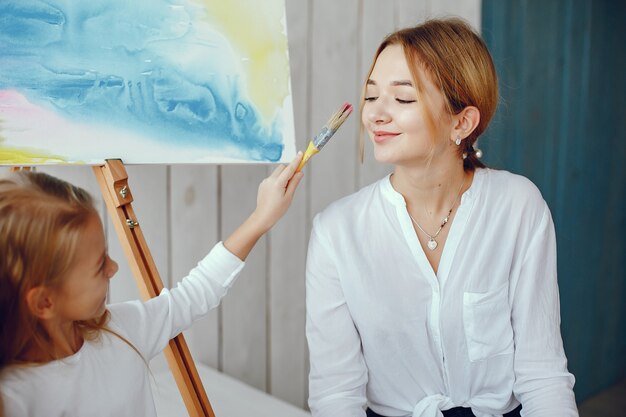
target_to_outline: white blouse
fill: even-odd
[[[561,338],[554,227],[549,210],[538,189],[526,178],[504,171],[478,169],[471,186],[463,195],[444,247],[437,275],[432,269],[419,242],[408,214],[403,196],[392,188],[389,176],[334,203],[315,217],[309,248],[306,273],[307,335],[310,352],[310,407],[314,417],[362,417],[366,406],[384,416],[442,417],[441,411],[460,406],[471,407],[477,417],[499,416],[523,404],[523,416],[578,416],[573,392],[574,378],[568,371]]]

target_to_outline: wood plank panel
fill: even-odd
[[[436,18],[441,17],[458,16],[469,22],[474,28],[479,29],[481,25],[481,0],[465,0],[461,1],[455,0],[430,0],[429,17]]]
[[[359,36],[359,2],[355,0],[346,0],[339,2],[332,0],[319,0],[313,2],[310,48],[312,52],[311,67],[311,95],[309,99],[311,103],[311,127],[315,135],[344,101],[348,101],[354,104],[358,104],[360,97],[359,60],[359,49],[357,44]],[[323,210],[330,202],[356,191],[356,164],[358,149],[359,120],[357,115],[353,114],[329,143],[312,161],[307,167],[311,185],[310,210],[311,216]]]
[[[192,165],[178,165],[170,167],[170,220],[172,284],[174,285],[189,273],[219,240],[218,205],[218,179],[216,166]],[[185,333],[185,337],[195,360],[215,368],[219,365],[218,358],[219,338],[218,309],[214,309],[208,316],[198,321]]]
[[[431,6],[432,0],[417,1],[411,0],[396,0],[395,21],[396,29],[415,26],[427,18],[431,16]]]
[[[262,238],[258,243],[246,260],[246,266],[236,282],[222,302],[222,316],[221,365],[224,372],[262,390],[267,390],[267,371],[266,367],[267,349],[267,319],[266,315],[267,291],[266,285],[267,267],[267,249],[266,238]],[[267,170],[265,166],[243,165],[221,167],[221,227],[223,240],[243,222],[256,206],[256,197],[258,185],[266,175]]]
[[[304,269],[308,235],[308,220],[306,214],[306,198],[308,190],[308,182],[305,178],[300,184],[293,202],[288,212],[269,234],[268,268],[269,272],[268,281],[269,348],[268,355],[268,392],[299,407],[304,407],[308,396],[306,383],[308,374],[306,342],[304,332],[305,313],[304,300]],[[291,75],[297,149],[305,149],[310,136],[308,119],[309,109],[307,97],[309,70],[309,1],[287,0],[286,5]]]

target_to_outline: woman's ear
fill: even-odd
[[[452,131],[452,141],[455,141],[457,138],[462,140],[466,138],[475,130],[478,125],[480,121],[480,112],[478,108],[473,106],[466,106],[461,112],[454,116],[455,120],[455,125]]]
[[[39,319],[44,320],[48,319],[54,316],[54,307],[52,290],[43,286],[38,286],[27,291],[26,296],[26,303],[31,313],[32,314]]]

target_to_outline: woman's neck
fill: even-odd
[[[461,159],[452,163],[432,163],[428,166],[411,167],[407,166],[396,166],[391,181],[394,189],[403,195],[410,211],[423,213],[428,217],[438,218],[446,215],[460,194],[465,191],[471,182],[472,173],[465,173]]]

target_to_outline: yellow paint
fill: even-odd
[[[284,1],[234,0],[230,1],[214,0],[203,0],[204,4],[208,11],[213,25],[230,40],[233,46],[244,60],[243,65],[246,71],[248,90],[251,99],[255,104],[263,117],[268,121],[272,120],[277,110],[282,108],[284,99],[289,95],[289,76],[288,49],[286,33],[280,18],[285,19]]]
[[[65,164],[69,162],[67,160],[60,156],[50,154],[40,151],[32,151],[20,149],[0,147],[0,164],[27,165],[48,163]]]

